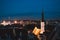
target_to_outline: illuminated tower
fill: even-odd
[[[41,30],[40,34],[43,34],[45,31],[45,27],[44,16],[44,11],[42,9],[42,13],[41,24]]]

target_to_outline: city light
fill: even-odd
[[[22,26],[24,24],[23,20],[21,20],[20,23]]]
[[[36,26],[33,31],[34,34],[38,36],[40,33],[41,29],[38,29]]]
[[[5,21],[4,20],[1,24],[5,26],[9,24],[10,23],[8,23]]]
[[[15,19],[14,23],[17,24],[18,23]]]

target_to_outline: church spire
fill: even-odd
[[[41,13],[42,17],[42,22],[44,22],[44,10],[42,8],[42,15]]]
[[[41,21],[42,19],[41,24],[41,30],[40,34],[43,34],[45,31],[45,27],[44,16],[44,12],[42,8],[42,16]]]

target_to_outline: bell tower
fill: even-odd
[[[41,30],[40,34],[43,34],[45,31],[45,27],[44,16],[44,10],[42,8],[42,12],[41,17],[42,15],[41,20]]]

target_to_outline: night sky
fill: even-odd
[[[44,9],[45,19],[59,19],[60,17],[60,0],[0,0],[0,19],[9,17],[14,18],[12,17],[17,18],[15,17],[19,18],[18,17],[22,19],[26,18],[27,19],[41,19],[41,17],[42,7]]]

